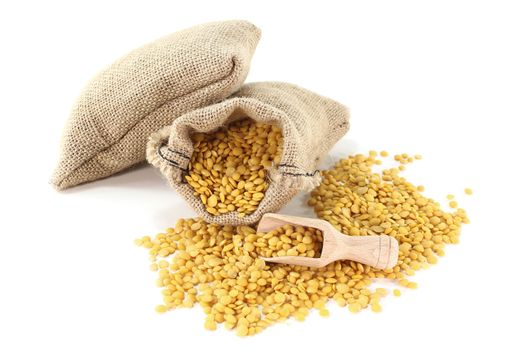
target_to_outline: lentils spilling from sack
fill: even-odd
[[[463,209],[455,209],[451,212],[444,211],[436,201],[423,195],[424,188],[410,183],[401,176],[399,167],[374,172],[373,167],[381,163],[375,151],[367,155],[355,155],[341,160],[331,169],[322,172],[323,182],[312,192],[309,202],[320,218],[327,220],[339,230],[347,235],[366,235],[387,234],[396,238],[400,243],[399,259],[396,267],[386,270],[379,270],[351,261],[338,261],[321,268],[316,268],[266,263],[258,256],[275,256],[296,247],[298,254],[310,254],[320,248],[321,240],[320,233],[304,228],[281,227],[271,234],[258,233],[250,226],[223,226],[207,223],[200,219],[180,219],[174,228],[170,228],[153,239],[147,236],[135,242],[149,249],[152,262],[151,268],[159,273],[158,286],[162,288],[163,303],[155,308],[159,312],[200,304],[207,316],[204,325],[206,329],[215,330],[220,323],[227,329],[234,329],[239,336],[253,335],[273,324],[293,317],[301,322],[315,308],[321,316],[328,316],[329,312],[324,305],[331,299],[354,314],[369,307],[373,312],[381,312],[380,300],[391,292],[385,288],[370,288],[375,279],[386,278],[402,287],[415,290],[417,283],[406,279],[418,270],[437,263],[447,244],[458,243],[461,227],[468,219]],[[400,154],[394,158],[403,166],[419,158]],[[401,296],[401,290],[396,287],[391,293],[397,297]],[[308,244],[304,253],[298,250],[300,243]],[[380,152],[384,158],[387,152]],[[309,246],[311,239],[315,246]]]
[[[185,178],[195,191],[194,195],[200,198],[209,214],[218,215],[236,211],[242,217],[255,211],[263,197],[269,185],[266,179],[267,171],[274,163],[278,163],[281,157],[283,141],[280,129],[276,126],[267,124],[257,123],[250,119],[243,120],[234,122],[223,128],[209,134],[203,133],[193,133],[192,138],[194,150],[189,167],[189,173]]]

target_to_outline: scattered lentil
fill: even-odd
[[[381,305],[377,303],[373,303],[372,305],[371,303],[371,310],[374,312],[381,312],[382,310],[382,309]]]
[[[469,221],[463,208],[448,213],[441,209],[439,203],[422,195],[421,190],[401,177],[397,168],[386,169],[379,173],[372,172],[373,166],[378,164],[375,151],[367,155],[358,154],[341,160],[331,169],[324,171],[322,183],[311,194],[308,204],[312,206],[319,217],[328,221],[338,230],[349,235],[375,235],[380,231],[399,240],[399,258],[396,266],[388,270],[379,270],[351,261],[338,261],[318,269],[296,266],[265,263],[259,256],[271,256],[292,250],[299,255],[315,252],[322,239],[317,231],[287,225],[265,234],[259,234],[250,226],[223,226],[207,223],[200,219],[180,219],[176,225],[152,239],[146,236],[134,242],[149,249],[151,260],[158,270],[158,284],[162,289],[164,304],[156,307],[157,312],[200,304],[206,314],[205,329],[215,330],[220,322],[227,329],[235,329],[239,336],[253,335],[273,324],[291,317],[303,321],[313,307],[323,316],[330,314],[324,305],[333,298],[339,306],[347,306],[350,312],[356,313],[369,307],[374,312],[381,312],[380,300],[389,292],[383,287],[371,292],[370,286],[376,278],[386,278],[405,288],[417,289],[417,284],[406,279],[420,269],[436,263],[439,256],[443,256],[445,245],[459,242],[460,226]],[[408,155],[397,155],[398,159],[409,160]],[[393,289],[393,295],[400,296],[400,289]]]
[[[328,317],[329,315],[329,310],[322,308],[324,309],[319,310],[319,315],[322,317]]]
[[[163,313],[167,311],[169,309],[164,305],[160,305],[156,306],[155,310],[159,313]]]

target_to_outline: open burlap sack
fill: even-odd
[[[320,175],[316,168],[320,160],[329,150],[349,129],[349,113],[346,107],[332,100],[291,84],[275,82],[248,83],[229,99],[216,104],[192,111],[176,119],[171,126],[166,127],[151,135],[147,148],[147,160],[159,169],[176,191],[180,193],[199,215],[209,222],[236,225],[256,223],[265,213],[278,211],[301,190],[309,190],[318,185],[320,181]],[[193,151],[193,147],[190,136],[192,132],[211,132],[232,122],[247,117],[259,122],[278,125],[281,129],[284,141],[283,151],[280,164],[275,164],[268,172],[269,187],[255,212],[240,218],[236,212],[232,212],[215,216],[208,213],[200,199],[194,195],[194,189],[184,181]]]
[[[247,21],[226,21],[204,24],[174,33],[131,52],[101,72],[88,84],[75,104],[63,134],[59,163],[50,181],[58,190],[109,176],[145,160],[146,143],[150,134],[171,123],[174,119],[188,111],[214,103],[227,97],[239,89],[246,77],[251,59],[260,37],[259,29]]]

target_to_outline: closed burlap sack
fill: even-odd
[[[239,89],[246,77],[251,59],[260,37],[259,29],[247,21],[227,21],[204,24],[174,33],[133,51],[102,71],[87,85],[75,105],[63,133],[59,163],[50,181],[58,190],[109,176],[145,160],[146,143],[150,134],[171,123],[177,117],[191,110],[205,106],[223,99]]]
[[[309,190],[318,185],[320,181],[320,175],[316,168],[320,160],[329,150],[349,129],[349,113],[346,107],[337,102],[291,84],[272,82],[245,84],[239,91],[230,98],[222,102],[189,112],[175,120],[172,125],[164,128],[150,137],[147,148],[147,160],[159,169],[176,191],[180,193],[196,212],[208,222],[233,225],[250,224],[257,222],[264,213],[278,211],[301,190]],[[269,187],[255,212],[240,218],[236,212],[232,212],[215,216],[208,213],[200,199],[194,195],[194,189],[184,180],[193,151],[193,147],[190,136],[192,132],[211,132],[232,122],[247,117],[262,123],[278,125],[282,130],[284,145],[280,164],[275,164],[268,172]]]

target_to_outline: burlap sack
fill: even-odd
[[[229,99],[188,113],[175,120],[172,125],[164,128],[150,137],[147,148],[147,160],[159,169],[175,190],[181,194],[200,216],[208,222],[236,225],[256,223],[266,212],[276,212],[288,202],[301,190],[309,190],[320,183],[320,175],[316,168],[319,161],[329,150],[349,129],[349,114],[346,107],[332,100],[290,84],[274,82],[246,84]],[[194,195],[194,190],[184,179],[193,150],[190,134],[194,132],[211,132],[233,121],[248,117],[259,122],[279,125],[283,134],[284,142],[282,158],[280,164],[275,164],[268,172],[269,187],[266,192],[256,211],[244,217],[240,217],[234,212],[214,216],[208,213],[200,199]]]
[[[224,21],[205,24],[174,33],[133,51],[98,74],[85,88],[74,107],[63,134],[59,163],[50,182],[58,189],[64,189],[75,185],[109,176],[145,160],[146,143],[150,134],[171,123],[175,118],[189,111],[224,99],[239,89],[247,75],[251,58],[260,37],[259,29],[247,21]]]

